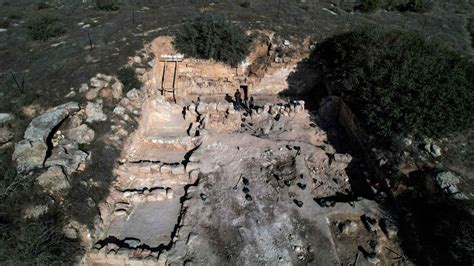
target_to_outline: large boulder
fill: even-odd
[[[20,173],[26,173],[34,169],[42,167],[47,155],[48,147],[48,137],[52,135],[60,123],[69,116],[80,110],[78,103],[72,102],[67,103],[53,108],[33,119],[27,128],[24,135],[24,139],[16,144],[13,156],[13,160],[15,160],[17,164],[17,171]]]
[[[37,117],[32,120],[24,134],[24,138],[33,141],[40,141],[46,143],[48,136],[52,133],[53,129],[59,125],[62,121],[70,115],[80,110],[79,104],[74,102],[71,102],[58,106]]]

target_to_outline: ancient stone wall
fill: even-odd
[[[280,52],[270,51],[265,44],[258,41],[254,42],[250,53],[245,62],[237,67],[232,67],[228,65],[210,60],[203,60],[191,58],[186,58],[176,67],[176,79],[174,79],[175,69],[175,63],[160,61],[161,55],[176,53],[172,45],[172,37],[162,36],[155,39],[148,48],[155,54],[154,69],[148,74],[149,86],[152,90],[173,89],[173,83],[177,89],[176,93],[179,98],[188,95],[233,95],[241,85],[248,87],[249,94],[266,95],[274,95],[282,92],[303,93],[314,84],[307,82],[301,78],[291,79],[292,74],[300,70],[302,60],[308,55],[308,51],[299,44],[295,45],[286,44],[281,50],[299,51],[285,55]]]

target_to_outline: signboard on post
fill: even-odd
[[[179,54],[169,55],[165,54],[160,56],[161,60],[160,61],[164,62],[163,71],[162,73],[161,92],[162,95],[165,95],[165,92],[172,92],[174,101],[176,102],[177,78],[178,68],[178,62],[184,61],[183,60],[185,55],[177,53]],[[165,81],[167,62],[174,62],[173,78],[172,83],[172,88],[166,88],[164,87]]]

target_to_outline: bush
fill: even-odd
[[[8,28],[10,24],[8,20],[6,19],[0,19],[0,28]]]
[[[45,13],[40,15],[32,17],[27,21],[26,26],[32,39],[36,40],[40,40],[44,41],[61,35],[66,32],[61,23],[60,19],[56,16],[52,15],[48,13]]]
[[[199,16],[185,24],[181,31],[176,34],[174,45],[178,51],[188,56],[203,59],[213,59],[235,66],[244,60],[249,50],[250,40],[242,29],[226,21],[220,16],[216,16],[207,14]]]
[[[433,1],[431,0],[406,0],[404,1],[400,1],[402,2],[397,4],[396,3],[395,8],[403,12],[407,11],[416,12],[422,13],[431,10],[431,9],[433,5]]]
[[[239,5],[244,8],[249,8],[251,6],[250,2],[246,1],[245,2],[241,2]]]
[[[435,137],[470,128],[474,125],[474,63],[449,49],[433,42],[427,43],[419,34],[395,31],[387,32],[375,30],[350,32],[331,38],[320,45],[316,52],[321,64],[327,83],[333,91],[332,93],[343,97],[369,131],[378,136],[391,137],[400,134],[426,135]]]
[[[142,85],[140,81],[137,79],[136,74],[133,68],[127,66],[127,67],[120,68],[117,74],[117,78],[123,83],[124,87],[124,92],[127,92],[133,88],[140,89],[141,85]]]
[[[372,12],[380,8],[381,4],[380,0],[361,0],[360,5],[357,7],[361,10],[365,12]]]
[[[38,10],[49,9],[50,7],[50,5],[48,3],[44,2],[40,2],[37,4],[37,8]]]
[[[30,176],[23,177],[17,174],[14,166],[11,162],[11,156],[12,150],[1,150],[0,155],[0,250],[0,264],[5,265],[43,265],[72,264],[77,263],[77,257],[81,254],[81,249],[79,241],[66,238],[62,230],[65,222],[63,212],[53,210],[60,210],[60,206],[55,206],[37,219],[26,219],[22,217],[25,206],[35,205],[42,203],[44,204],[50,201],[49,197],[43,193],[37,191],[34,184],[35,179]]]
[[[23,18],[23,15],[20,13],[9,13],[7,17],[10,19],[14,20],[18,20]]]
[[[119,9],[119,7],[117,1],[118,0],[95,0],[95,4],[96,8],[100,10],[111,11],[115,11]]]

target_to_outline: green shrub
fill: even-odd
[[[431,9],[433,5],[433,1],[431,0],[404,0],[395,5],[395,8],[403,12],[407,11],[416,12],[422,13],[431,10]]]
[[[137,79],[136,74],[133,68],[127,66],[127,67],[120,68],[118,72],[117,73],[117,78],[123,83],[124,87],[124,92],[128,92],[130,90],[134,88],[138,89],[142,86],[141,82]]]
[[[214,15],[204,14],[186,23],[182,29],[177,33],[174,41],[174,45],[177,50],[187,56],[204,59],[214,59],[234,66],[243,61],[248,53],[250,43],[250,39],[246,35],[243,29],[231,24],[223,19],[223,17]]]
[[[117,1],[118,0],[95,0],[95,4],[96,8],[100,10],[111,11],[115,11],[119,9],[119,7]]]
[[[16,173],[15,167],[11,162],[11,156],[12,150],[0,150],[0,251],[0,264],[5,265],[43,265],[74,264],[81,250],[79,241],[66,238],[62,230],[65,220],[63,219],[64,215],[60,210],[60,206],[54,206],[46,213],[42,215],[37,219],[25,219],[23,216],[23,210],[28,206],[39,204],[45,204],[50,201],[49,197],[43,193],[39,192],[35,189],[35,179],[30,176],[21,176]]]
[[[8,20],[6,19],[0,19],[0,28],[8,28],[10,24]]]
[[[56,16],[52,15],[48,13],[43,13],[45,14],[38,15],[31,18],[27,21],[26,26],[32,39],[37,40],[42,40],[44,41],[61,35],[66,32],[61,23],[60,19]]]
[[[361,10],[365,12],[372,12],[380,8],[381,4],[381,1],[379,0],[361,0],[361,1],[358,7]]]
[[[249,8],[251,6],[250,2],[246,1],[242,2],[239,4],[239,5],[244,8]]]
[[[37,4],[37,8],[38,10],[49,9],[50,7],[50,5],[48,3],[44,2],[40,2],[38,3]]]
[[[23,18],[23,15],[20,13],[14,13],[12,12],[10,13],[6,16],[10,19],[14,20],[18,20]]]
[[[357,31],[336,36],[322,43],[316,52],[320,60],[325,77],[333,93],[343,97],[369,131],[378,136],[390,137],[400,134],[415,134],[433,136],[440,136],[472,127],[474,123],[474,62],[445,47],[432,42],[428,43],[419,34],[395,31],[387,32],[373,30]]]

